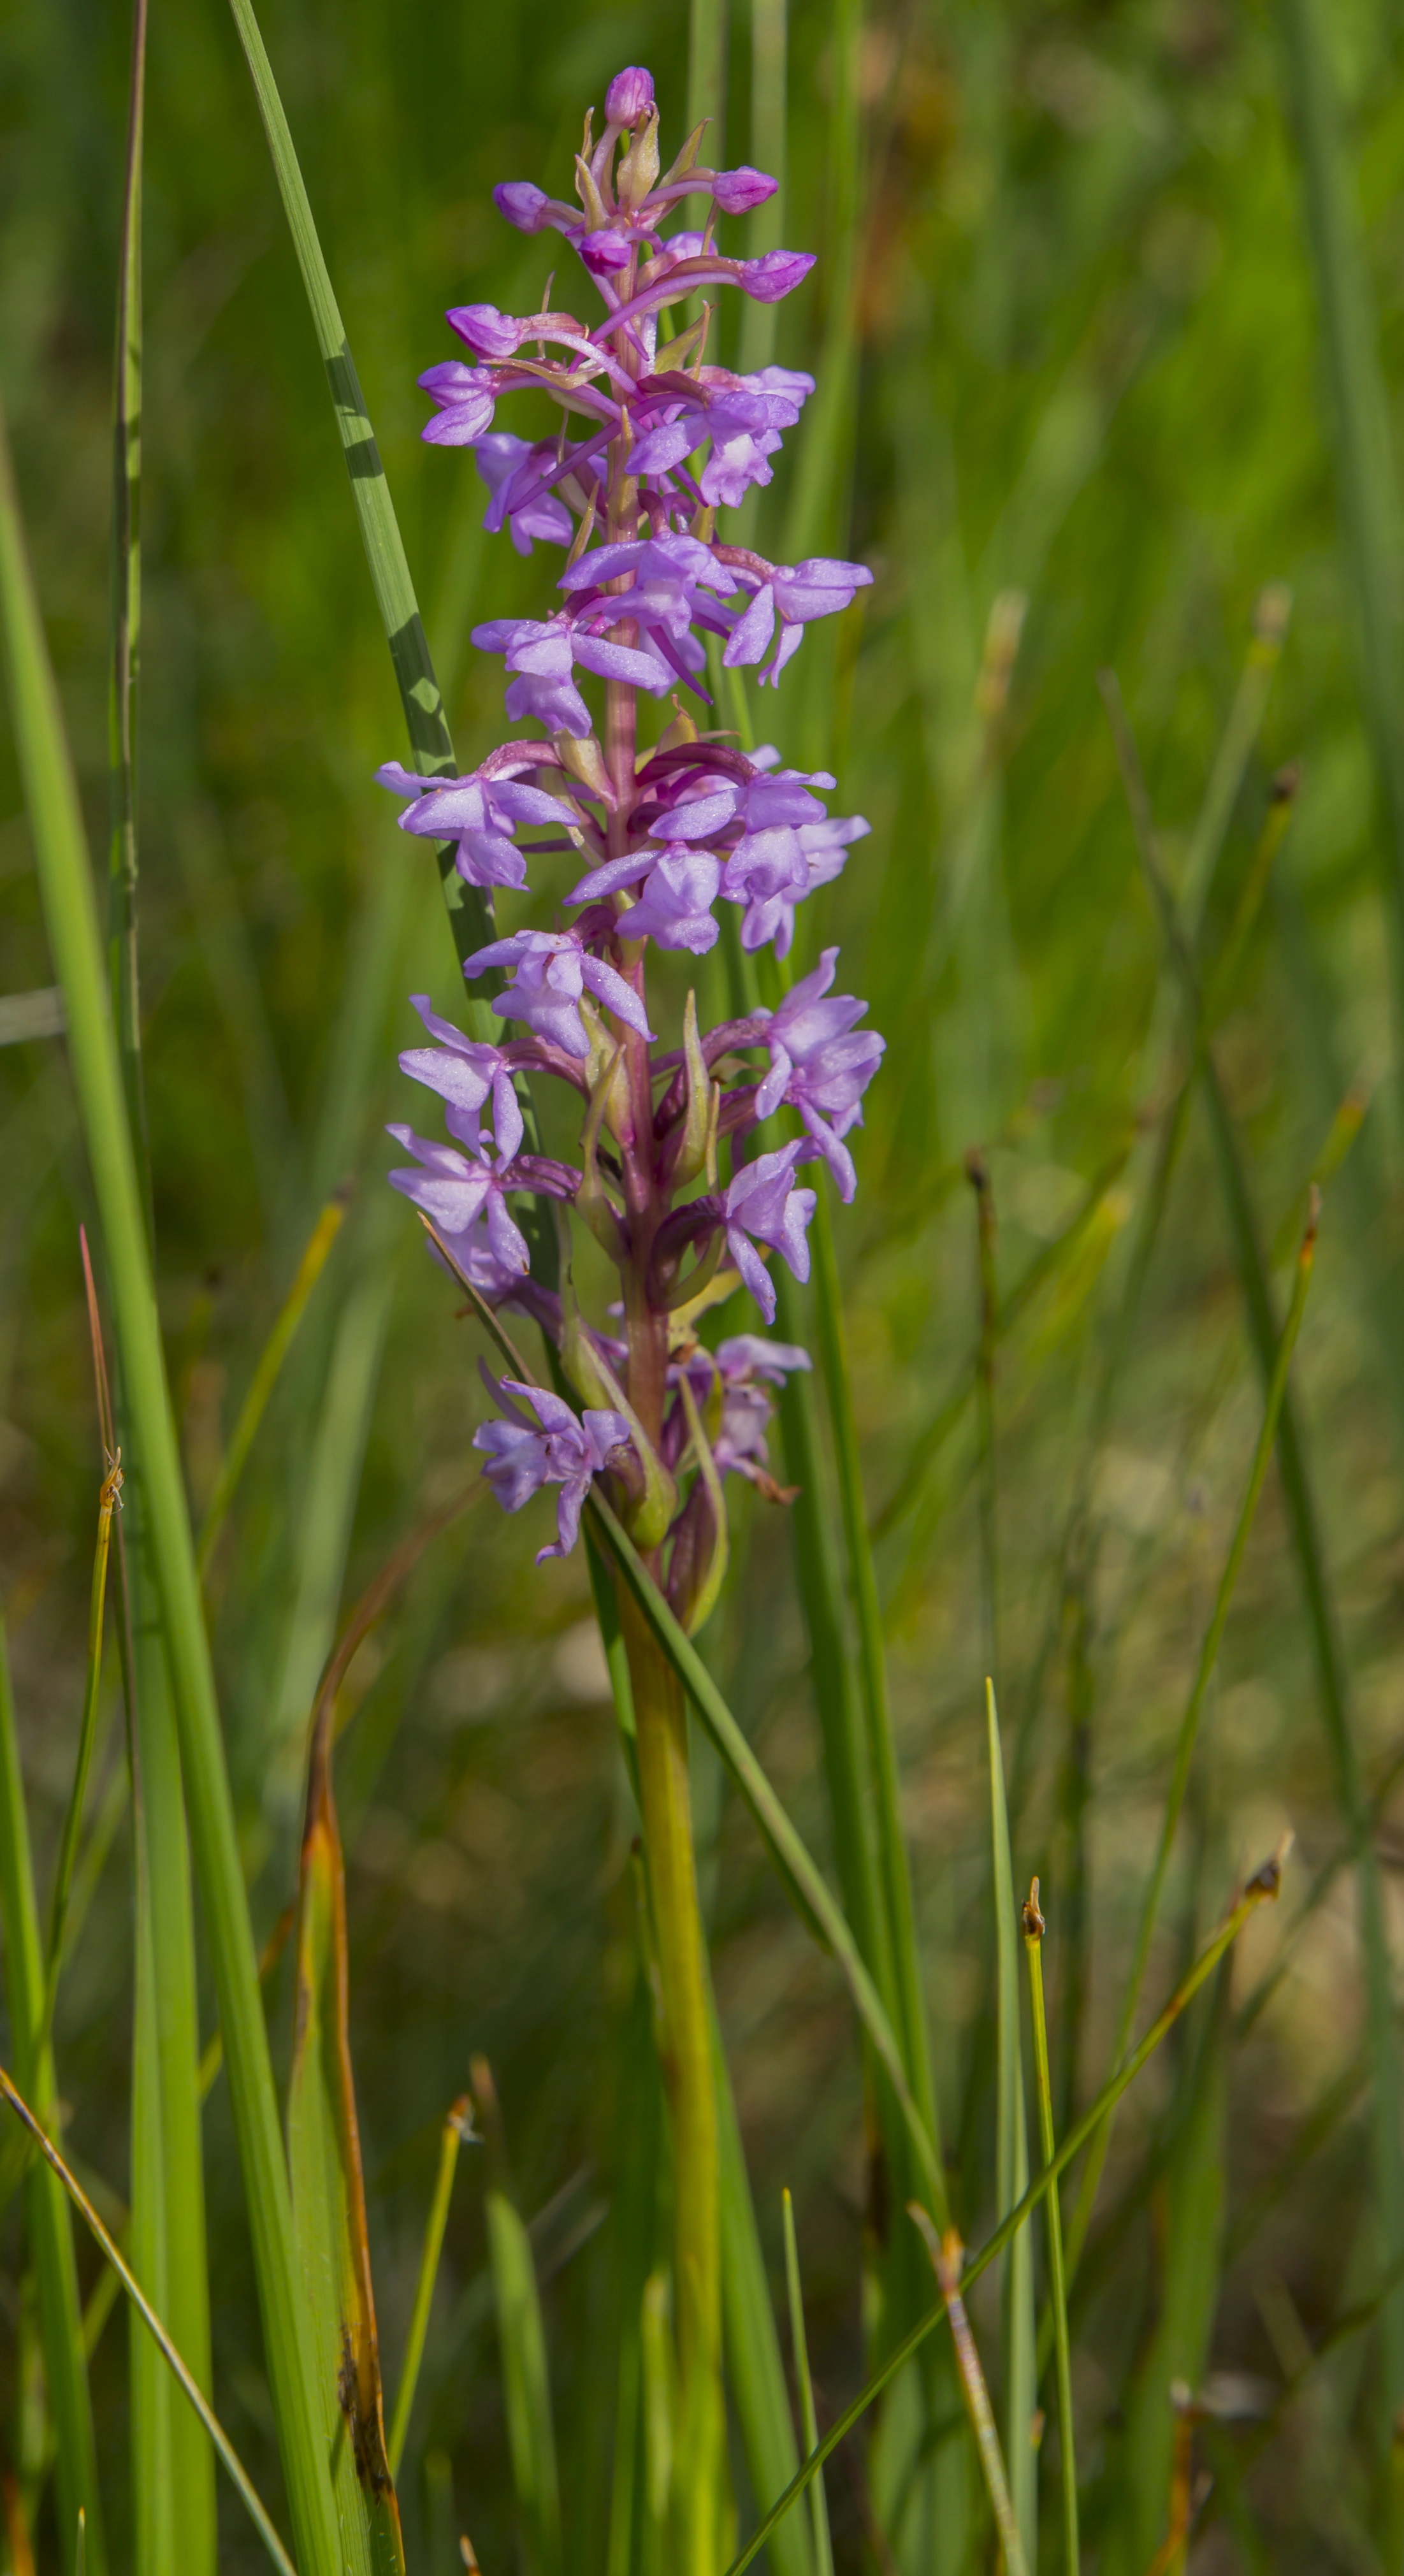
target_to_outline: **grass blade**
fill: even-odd
[[[1028,2576],[1019,2521],[1006,2477],[998,2435],[975,2339],[960,2290],[964,2249],[954,2229],[939,2237],[919,2204],[911,2204],[910,2214],[921,2229],[941,2290],[951,2328],[964,2397],[995,2520],[1006,2576]]]
[[[119,1457],[108,1463],[100,1490],[97,1535],[91,1584],[86,1687],[73,1783],[63,1827],[52,1898],[44,2002],[38,2045],[41,2053],[50,2041],[63,1953],[69,1903],[86,1799],[87,1786],[95,1746],[104,1640],[106,1586],[113,1513],[119,1505],[123,1479]]]
[[[817,2449],[818,2431],[807,2346],[792,2200],[788,2187],[782,2195],[787,2293],[795,2377],[799,2401],[801,2430],[807,2455]],[[822,2469],[813,2479],[809,2490],[814,2561],[818,2576],[833,2576],[833,2554]]]
[[[529,2576],[561,2576],[562,2552],[556,2456],[544,2328],[530,2239],[510,2190],[495,2082],[485,2059],[475,2056],[470,2069],[474,2100],[481,2118],[491,2164],[486,2213],[513,2476],[520,2517],[524,2560]]]
[[[1017,2205],[963,2269],[962,2280],[969,2287],[1002,2254],[1152,2056],[1224,1956],[1258,1906],[1277,1897],[1288,1846],[1286,1842],[1248,1881],[1236,1903],[1193,1962],[1137,2048],[1105,2085]],[[902,2339],[800,2467],[790,2486],[749,2538],[725,2576],[742,2576],[808,2483],[945,2316],[944,2301],[930,2309]]]
[[[1080,2562],[1075,2426],[1060,2197],[1056,2185],[1049,2187],[1044,2205],[1048,2247],[1049,2299],[1052,2318],[1058,2400],[1064,2564],[1067,2576],[1079,2576]],[[1039,1904],[1039,1880],[1034,1877],[1022,1914],[1029,1983],[1041,2149],[1045,2167],[1054,2162],[1055,2138],[1042,1967],[1042,1942],[1046,1925]]]
[[[347,1194],[339,1191],[322,1209],[308,1241],[290,1289],[258,1361],[208,1501],[197,1544],[197,1566],[202,1582],[205,1578],[265,1410],[311,1296],[346,1214]]]
[[[250,0],[231,0],[232,12],[249,67],[330,390],[368,564],[403,705],[414,764],[423,774],[454,774],[456,766],[450,732],[391,497],[276,82]],[[438,852],[442,889],[460,959],[491,939],[493,914],[489,898],[457,876],[455,845],[446,843]],[[472,1036],[491,1037],[496,1025],[484,1001],[469,995],[464,1003]]]
[[[233,2446],[155,2310],[150,2305],[87,2196],[47,2134],[40,2119],[21,2094],[4,2068],[0,2065],[0,2094],[25,2128],[36,2149],[71,2200],[130,2299],[217,2450],[280,2576],[298,2575]],[[79,2508],[89,2523],[87,2508]]]
[[[1278,1433],[1291,1362],[1303,1318],[1314,1260],[1318,1213],[1313,1205],[1300,1249],[1291,1304],[1279,1342],[1249,1474],[1179,1732],[1156,1856],[1144,1900],[1133,1961],[1118,2027],[1115,2056],[1123,2054],[1134,2025],[1171,1852],[1188,1785],[1201,1716]],[[1109,2127],[1094,2145],[1082,2178],[1069,2239],[1069,2267],[1074,2273],[1080,2259],[1110,2141]]]
[[[443,2126],[438,2171],[426,2225],[419,2276],[387,2444],[390,2474],[397,2478],[402,2458],[422,2357],[460,2147],[466,2138],[473,2138],[471,2099],[462,2095],[450,2109]]]
[[[1029,2166],[1022,2060],[1015,1901],[1001,1739],[993,1683],[986,1681],[986,1706],[991,1805],[992,1883],[996,1921],[997,2039],[996,2195],[1000,2218],[1018,2205],[1028,2188]],[[1034,2437],[1037,2380],[1031,2231],[1024,2230],[1014,2239],[1001,2270],[1006,2424],[1005,2437],[1013,2512],[1026,2567],[1035,2567],[1037,2547],[1037,2454]]]
[[[1404,746],[1397,715],[1404,681],[1395,593],[1399,561],[1401,514],[1379,340],[1334,70],[1322,37],[1315,0],[1280,0],[1277,11],[1289,112],[1296,134],[1308,238],[1323,340],[1337,493],[1368,730],[1388,820],[1386,885],[1398,939],[1404,939]],[[1391,2372],[1401,2359],[1398,2338],[1391,2336]]]
[[[758,2501],[772,2499],[788,2485],[798,2465],[793,2422],[733,2095],[718,2034],[716,2046],[719,2152],[721,2191],[723,2309],[728,2382],[753,2491]],[[802,2522],[796,2517],[776,2534],[770,2555],[778,2576],[827,2576],[822,2564],[811,2554]],[[806,2448],[813,2448],[813,2437],[805,2431]]]
[[[114,382],[110,711],[111,835],[109,862],[109,944],[113,999],[129,1122],[146,1191],[148,1229],[153,1239],[145,1094],[142,1071],[137,912],[138,885],[136,704],[139,667],[141,603],[140,506],[142,382],[142,200],[147,0],[134,0],[131,68],[121,231]]]
[[[226,2046],[271,2378],[303,2576],[336,2576],[338,2548],[312,2398],[310,2364],[293,2257],[288,2193],[245,1889],[161,1343],[143,1216],[98,935],[92,883],[72,767],[21,528],[7,439],[0,423],[0,603],[13,716],[46,926],[68,1013],[70,1064],[103,1230],[133,1459],[139,1457],[180,1736],[183,1777]]]
[[[106,2568],[92,2417],[71,2222],[61,2185],[51,2172],[35,2169],[26,2177],[27,2227],[37,2279],[46,2376],[56,2440],[59,2513],[68,2526],[81,2509],[87,2511],[95,2572]],[[52,2047],[37,2044],[44,2012],[45,1976],[5,1630],[0,1621],[0,1924],[4,1937],[5,1988],[14,2057],[24,2090],[46,2122],[56,2117]]]
[[[349,2042],[349,1976],[344,1869],[332,1782],[336,1674],[319,1694],[313,1720],[298,1900],[294,2053],[289,2085],[288,2146],[294,2229],[316,2353],[317,2383],[340,2523],[345,2576],[404,2576],[404,2558],[393,2478],[387,2457],[360,2143]]]
[[[1277,1444],[1281,1479],[1299,1570],[1323,1713],[1337,1775],[1337,1792],[1356,1852],[1367,2014],[1374,2082],[1376,2192],[1385,2251],[1390,2258],[1404,2247],[1404,2144],[1390,1964],[1377,1857],[1369,1833],[1369,1806],[1355,1742],[1348,1682],[1322,1546],[1318,1513],[1289,1386],[1283,1386]],[[1114,678],[1105,674],[1103,687],[1140,859],[1189,1025],[1200,1032],[1194,1063],[1206,1110],[1255,1359],[1266,1391],[1271,1387],[1281,1340],[1266,1263],[1235,1128],[1204,1026],[1195,968],[1161,872],[1144,780]],[[1404,2388],[1404,2286],[1392,2291],[1382,2311],[1391,2422]]]

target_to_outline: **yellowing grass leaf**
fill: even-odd
[[[294,2230],[311,2318],[317,2392],[323,2415],[346,2576],[405,2576],[399,2514],[387,2455],[360,2149],[348,2039],[348,1978],[344,1870],[330,1775],[335,1681],[320,1694],[314,1727],[300,1882],[297,1935],[295,2035],[288,2118]]]

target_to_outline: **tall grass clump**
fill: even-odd
[[[0,302],[0,625],[9,715],[0,857],[0,2560],[30,2570],[695,2576],[1404,2566],[1404,2168],[1398,2016],[1400,1366],[1396,1347],[1400,782],[1390,213],[1402,171],[1394,21],[1318,9],[907,13],[855,0],[702,0],[651,25],[616,13],[157,8],[126,21],[20,8]]]

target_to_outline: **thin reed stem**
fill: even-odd
[[[818,2447],[818,2429],[808,2351],[792,2198],[787,2187],[781,2192],[787,2296],[796,2387],[799,2402],[800,2426],[806,2454]],[[833,2576],[833,2552],[822,2470],[811,2483],[809,2494],[812,2541],[817,2576]]]
[[[1078,2576],[1080,2565],[1077,2472],[1065,2263],[1059,2192],[1055,2185],[1048,2190],[1044,2204],[1058,2400],[1064,2559],[1067,2576]],[[1028,1971],[1041,2148],[1045,2167],[1053,2163],[1056,2147],[1042,1968],[1042,1943],[1046,1924],[1039,1905],[1039,1880],[1034,1877],[1022,1916]]]
[[[939,2284],[951,2330],[963,2394],[994,2517],[1006,2576],[1028,2576],[1028,2565],[976,2341],[960,2289],[964,2248],[954,2229],[940,2237],[924,2211],[912,2203],[909,2213],[921,2230]]]
[[[50,2041],[62,1961],[70,1897],[85,1809],[87,1788],[96,1741],[104,1642],[107,1575],[114,1511],[119,1507],[123,1480],[119,1453],[108,1461],[100,1490],[96,1543],[90,1591],[88,1650],[85,1695],[72,1788],[63,1826],[52,1897],[43,2013],[38,2044],[41,2052]]]
[[[347,1193],[339,1192],[323,1207],[308,1241],[290,1289],[262,1351],[216,1477],[199,1531],[196,1568],[204,1581],[262,1418],[290,1347],[346,1214]]]
[[[387,2441],[387,2453],[392,2477],[398,2477],[421,2365],[460,2147],[466,2136],[472,2136],[472,2102],[466,2094],[453,2104],[443,2124],[438,2170],[426,2224],[420,2267],[400,2378]]]

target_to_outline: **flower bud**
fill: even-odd
[[[536,232],[549,220],[548,211],[550,200],[541,188],[530,182],[499,183],[493,190],[494,201],[500,213],[517,228],[527,232]]]
[[[776,193],[778,181],[747,165],[734,170],[715,173],[712,184],[712,195],[717,206],[723,213],[736,214],[747,212],[765,202]]]
[[[622,71],[611,80],[606,96],[606,116],[609,123],[620,127],[634,128],[648,116],[654,105],[654,87],[652,78],[647,69],[631,67]]]

